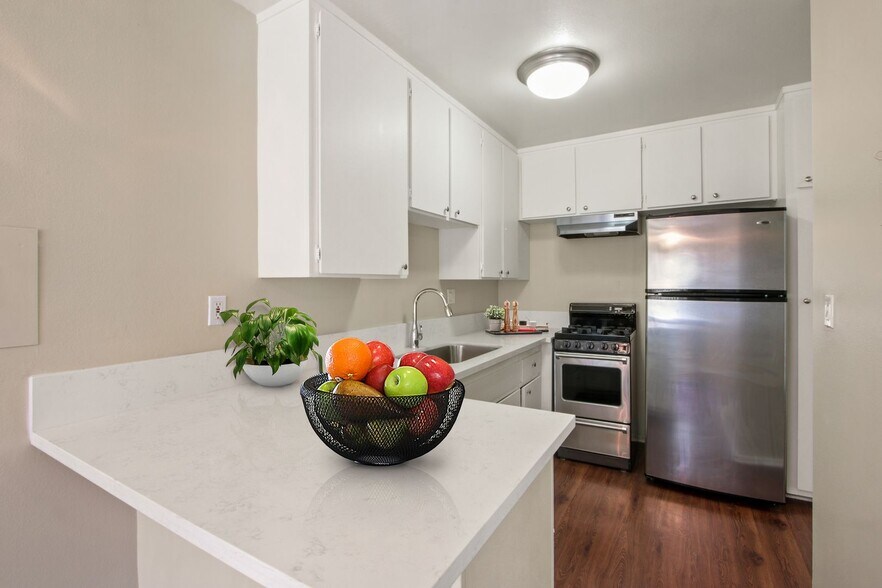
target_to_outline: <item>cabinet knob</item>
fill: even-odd
[[[713,193],[713,198],[718,198],[720,197],[719,193]]]
[[[567,213],[568,212],[572,210],[570,206],[567,206],[566,209]]]
[[[403,270],[407,270],[408,268],[408,264],[403,264],[402,267]]]
[[[588,210],[588,206],[587,205],[583,205],[583,210],[587,211]]]
[[[811,176],[805,176],[804,178],[804,182],[809,183],[810,183],[813,181],[813,177]]]
[[[450,207],[448,206],[446,207],[445,207],[443,212],[445,213],[449,213],[450,209]]]
[[[811,299],[809,298],[805,298],[801,301],[805,304],[809,304],[811,303]]]
[[[691,195],[691,200],[697,200],[697,195]]]
[[[510,275],[510,271],[506,271],[505,274],[506,275]]]
[[[455,213],[456,216],[459,216],[461,211],[460,210],[456,210]]]
[[[499,270],[499,275],[502,276],[503,274],[503,270]]]
[[[537,363],[535,362],[533,362],[532,365],[533,368],[537,367]]]

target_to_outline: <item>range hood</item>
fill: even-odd
[[[640,225],[637,211],[625,213],[618,213],[583,215],[571,217],[557,218],[557,235],[564,238],[579,238],[640,235]]]

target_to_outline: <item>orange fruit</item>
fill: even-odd
[[[349,380],[362,380],[371,368],[372,362],[372,353],[368,345],[359,339],[350,337],[341,339],[332,344],[325,355],[325,366],[330,377]]]

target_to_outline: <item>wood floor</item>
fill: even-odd
[[[638,446],[636,466],[631,473],[555,458],[555,578],[557,587],[716,587],[811,587],[811,504],[792,500],[785,505],[773,506],[701,492],[659,482],[649,482],[644,475],[642,446]]]

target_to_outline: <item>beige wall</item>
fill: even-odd
[[[638,304],[639,333],[645,333],[646,235],[612,238],[566,239],[558,237],[554,222],[530,224],[531,273],[529,282],[500,282],[499,299],[517,299],[522,308],[555,311],[567,311],[570,302],[611,302],[634,303]],[[643,440],[645,436],[645,397],[643,372],[645,339],[640,338],[637,345],[635,395],[633,407],[637,424],[633,433],[634,439]]]
[[[879,587],[882,577],[880,542],[882,535],[882,470],[878,454],[882,443],[882,274],[879,261],[882,254],[882,136],[882,70],[878,59],[882,54],[882,4],[877,0],[812,0],[813,133],[815,210],[814,237],[814,299],[821,301],[825,293],[836,295],[835,330],[822,327],[822,304],[815,308],[814,504],[813,565],[815,586]]]
[[[256,27],[254,16],[229,0],[81,0],[77,2],[0,0],[0,224],[40,228],[40,346],[0,351],[0,586],[130,586],[135,584],[135,516],[131,510],[28,445],[26,420],[28,375],[207,350],[221,346],[230,328],[205,326],[208,294],[226,294],[232,307],[266,294],[276,304],[294,304],[314,314],[322,333],[402,321],[420,287],[437,285],[437,232],[414,227],[410,240],[410,277],[406,280],[256,280]],[[444,283],[457,289],[456,313],[480,311],[496,298],[496,283]],[[441,316],[441,305],[425,304],[425,317]]]

